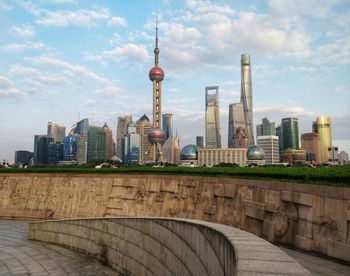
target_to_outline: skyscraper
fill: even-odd
[[[65,132],[65,126],[60,126],[54,122],[48,122],[47,131],[47,136],[54,139],[55,142],[59,142],[62,143],[64,142]]]
[[[124,163],[127,164],[139,164],[140,150],[140,134],[136,134],[136,125],[132,123],[130,123],[127,128],[127,131],[125,137],[125,142]]]
[[[165,142],[162,147],[162,149],[165,159],[167,163],[176,164],[180,163],[179,162],[180,156],[180,148],[179,139],[178,137],[170,136]]]
[[[79,137],[77,143],[77,160],[78,164],[82,164],[87,163],[87,149],[89,124],[89,120],[86,118],[78,121],[74,130],[74,134],[77,134]]]
[[[331,126],[331,122],[330,117],[325,116],[321,116],[316,118],[316,120],[313,124],[313,131],[317,133],[318,133],[320,141],[320,162],[323,163],[327,162],[329,158],[328,157],[328,147],[332,147]]]
[[[280,158],[279,149],[279,145],[278,136],[270,135],[266,135],[262,136],[258,136],[257,139],[257,145],[259,145],[263,150],[265,154],[264,157],[266,164],[274,164],[279,163]]]
[[[26,164],[24,163],[29,164],[31,159],[33,158],[33,152],[31,152],[23,150],[18,150],[20,151],[15,151],[15,164],[20,164],[18,163]]]
[[[217,86],[205,87],[206,101],[205,119],[206,139],[206,148],[221,148],[221,137],[220,128],[219,105],[219,87]]]
[[[149,118],[144,114],[142,117],[137,120],[136,125],[136,130],[137,132],[140,136],[140,157],[139,159],[141,164],[147,161],[151,161],[149,157],[153,157],[153,148],[150,148],[151,145],[148,139],[148,134],[150,130],[151,126],[151,124]]]
[[[262,124],[256,126],[256,135],[259,136],[265,136],[276,135],[276,129],[275,124],[274,122],[270,122],[266,117],[262,119]]]
[[[315,160],[316,162],[320,162],[320,143],[319,136],[317,133],[313,132],[309,133],[303,133],[301,136],[301,148],[306,151],[307,155],[307,161],[310,161]]]
[[[229,110],[228,131],[228,148],[234,148],[234,136],[236,133],[238,128],[241,128],[244,133],[245,125],[244,112],[243,107],[243,103],[239,102],[241,103],[234,103],[229,105]]]
[[[253,117],[252,94],[252,86],[251,73],[251,69],[250,54],[242,54],[241,57],[241,101],[243,105],[245,124],[245,132],[247,136],[249,144],[254,144],[253,127]]]
[[[111,130],[105,122],[103,129],[105,133],[106,140],[105,147],[105,159],[108,160],[112,158],[114,154],[113,153],[113,145],[112,132]]]
[[[124,138],[126,133],[126,129],[130,122],[131,124],[132,120],[132,115],[127,115],[125,116],[119,116],[118,118],[116,136],[117,136],[116,141],[116,145],[117,157],[123,160],[124,156]]]
[[[290,118],[284,118],[283,117],[281,126],[282,136],[282,150],[293,149],[299,150],[299,136],[298,123],[298,119],[293,117],[288,117]]]
[[[95,161],[101,161],[105,160],[106,140],[106,136],[104,131],[102,127],[93,126],[89,126],[88,135],[88,143],[87,156],[87,160],[88,162]]]
[[[196,146],[199,148],[203,148],[204,146],[204,141],[203,136],[196,136]]]
[[[173,136],[173,114],[166,113],[168,114],[163,114],[162,117],[163,121],[162,122],[162,128],[165,134],[165,140],[169,139],[168,138]]]
[[[48,164],[53,165],[57,165],[59,162],[60,161],[64,160],[64,144],[59,142],[50,142],[48,146]]]
[[[34,140],[34,164],[38,165],[39,164],[48,164],[48,154],[49,144],[55,141],[54,140],[54,139],[45,135],[35,135]]]
[[[64,155],[64,160],[68,161],[77,160],[77,149],[78,135],[72,135],[70,136],[66,136],[64,140],[64,149],[63,147]]]
[[[76,134],[83,135],[86,137],[88,136],[89,122],[90,121],[86,118],[87,119],[83,119],[78,122],[77,122],[74,133]]]

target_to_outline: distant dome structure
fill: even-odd
[[[247,159],[250,160],[263,160],[264,158],[264,152],[262,148],[260,146],[256,145],[250,145],[247,150]]]
[[[198,147],[196,145],[192,144],[187,144],[189,145],[184,146],[181,151],[180,154],[180,160],[197,160],[198,158]]]
[[[150,129],[147,136],[149,141],[151,144],[155,144],[158,143],[163,144],[165,140],[165,132],[162,130],[158,128],[152,128],[154,129]]]

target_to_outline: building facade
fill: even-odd
[[[162,149],[166,163],[175,164],[179,164],[180,156],[180,146],[179,139],[180,138],[171,136],[171,137],[168,138],[162,146]]]
[[[202,136],[196,136],[196,146],[199,148],[203,148],[204,146],[204,137]]]
[[[338,152],[338,156],[339,164],[341,165],[345,165],[349,164],[349,156],[347,152],[343,151],[342,150],[339,154]]]
[[[245,128],[245,123],[244,114],[243,103],[239,102],[241,103],[234,103],[229,105],[229,110],[228,131],[228,148],[233,148],[237,147],[234,142],[234,136],[237,132],[237,129],[241,128],[244,132]]]
[[[148,139],[148,134],[151,128],[151,124],[149,118],[144,114],[142,117],[137,120],[136,125],[136,130],[137,132],[140,136],[140,153],[139,159],[141,164],[142,164],[148,161],[152,161],[152,158],[154,153],[154,149],[152,148],[150,143]]]
[[[64,144],[59,142],[50,142],[48,146],[48,164],[51,165],[57,165],[59,162],[60,161],[64,160]]]
[[[24,150],[18,150],[20,151],[15,151],[15,164],[29,164],[31,160],[33,157],[33,152],[28,151]]]
[[[34,164],[37,165],[44,164],[48,164],[49,160],[48,159],[48,148],[50,143],[55,141],[54,140],[54,139],[45,135],[35,135],[34,140]]]
[[[247,149],[245,148],[227,148],[215,149],[201,148],[203,149],[198,149],[198,165],[201,166],[206,166],[210,167],[221,163],[227,163],[236,164],[242,167],[246,165],[246,153]]]
[[[205,90],[206,100],[205,119],[206,141],[206,148],[221,148],[221,132],[220,127],[219,104],[219,86],[212,86],[210,87],[206,87]]]
[[[93,126],[89,126],[88,135],[87,161],[89,162],[94,161],[104,161],[105,159],[106,139],[105,133],[102,127]]]
[[[336,146],[331,146],[333,147],[329,147],[327,151],[328,153],[328,163],[334,165],[339,165],[338,152],[338,147]]]
[[[275,124],[274,122],[270,122],[266,117],[262,119],[262,124],[257,125],[256,128],[256,133],[257,137],[260,136],[275,136],[276,134],[276,129]]]
[[[64,149],[63,147],[64,155],[64,160],[67,161],[77,160],[77,155],[78,135],[73,135],[71,136],[66,136],[64,140]]]
[[[333,146],[332,145],[331,126],[331,121],[330,117],[325,116],[321,116],[316,118],[316,120],[313,124],[313,131],[317,133],[318,133],[320,142],[320,163],[326,163],[328,160],[328,148]]]
[[[103,129],[105,133],[106,140],[105,147],[105,159],[107,160],[111,159],[114,155],[113,148],[113,141],[112,132],[111,130],[105,122]]]
[[[258,136],[257,139],[257,145],[261,147],[264,153],[264,159],[266,164],[275,164],[279,163],[280,158],[279,145],[279,140],[278,136],[272,135],[266,135],[264,136]]]
[[[289,149],[293,149],[298,150],[299,148],[299,136],[298,123],[298,119],[293,117],[288,117],[290,118],[283,118],[282,121],[281,125],[282,139],[282,151]]]
[[[87,153],[88,147],[87,136],[82,135],[78,135],[77,146],[77,161],[78,165],[84,164],[88,162],[87,159]]]
[[[125,140],[124,164],[132,165],[136,165],[140,163],[139,156],[140,158],[140,134],[136,134],[136,125],[130,123],[127,128],[127,132],[125,136]]]
[[[249,145],[254,144],[253,125],[253,120],[252,89],[251,66],[250,54],[242,54],[241,57],[241,102],[243,105],[244,116],[245,122],[245,132],[247,136]]]
[[[47,136],[54,139],[54,142],[64,143],[65,133],[66,128],[64,126],[60,126],[54,122],[48,122],[47,129]]]
[[[316,161],[318,164],[320,161],[320,143],[319,136],[316,132],[312,132],[310,133],[303,133],[301,136],[301,149],[305,150],[307,154],[307,161]]]
[[[173,114],[166,113],[168,114],[162,114],[162,128],[165,134],[165,140],[169,139],[168,138],[173,136]]]
[[[124,140],[127,126],[132,122],[132,115],[128,115],[124,116],[119,116],[118,118],[116,134],[116,153],[117,157],[123,160],[124,150]]]

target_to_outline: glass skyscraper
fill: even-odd
[[[54,139],[55,142],[58,142],[63,143],[65,135],[65,128],[64,126],[60,126],[57,124],[53,122],[48,122],[47,132],[47,136]]]
[[[39,164],[48,164],[48,152],[49,144],[54,141],[54,139],[45,135],[35,135],[34,140],[34,164],[38,165]]]
[[[88,143],[87,156],[87,160],[88,162],[95,161],[100,161],[105,160],[105,154],[106,136],[104,131],[102,127],[93,126],[89,126],[88,135]]]
[[[75,135],[71,136],[66,136],[64,140],[64,160],[68,161],[77,160],[77,149],[78,135]]]
[[[235,148],[234,137],[238,128],[245,130],[245,121],[244,116],[243,103],[239,102],[241,103],[234,103],[229,105],[229,110],[228,131],[228,148]]]
[[[248,139],[248,143],[251,145],[254,144],[253,129],[253,118],[252,95],[252,90],[251,67],[250,54],[242,54],[241,57],[241,101],[243,105],[245,124],[245,133]]]
[[[136,134],[136,125],[131,123],[130,123],[127,128],[127,132],[125,136],[125,145],[124,150],[125,148],[124,157],[124,164],[139,164],[140,148],[140,134]]]
[[[122,160],[124,159],[124,150],[125,136],[127,127],[132,121],[132,115],[128,115],[124,116],[119,116],[118,118],[116,134],[116,156]]]
[[[165,134],[165,140],[169,139],[168,138],[173,136],[173,115],[167,113],[162,115],[162,128]]]
[[[221,148],[221,137],[220,128],[219,105],[219,87],[217,86],[205,87],[206,99],[205,121],[206,137],[206,148]]]
[[[289,117],[291,118],[284,118],[283,117],[281,126],[282,136],[282,150],[293,149],[299,149],[299,136],[298,123],[298,119],[293,117]]]
[[[257,125],[256,128],[256,133],[257,137],[260,136],[268,136],[272,135],[275,136],[276,134],[276,129],[275,124],[274,122],[270,122],[266,117],[262,119],[262,124]]]
[[[327,162],[329,158],[328,157],[328,147],[332,147],[331,126],[331,122],[330,117],[325,116],[321,116],[316,118],[316,120],[313,124],[313,131],[317,133],[318,133],[320,142],[320,162],[323,163]]]

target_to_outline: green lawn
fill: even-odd
[[[156,174],[185,175],[216,176],[220,176],[240,178],[246,178],[272,180],[306,183],[312,183],[344,187],[350,187],[350,166],[316,167],[318,168],[302,167],[256,167],[252,168],[230,167],[218,167],[214,168],[198,167],[193,168],[183,167],[165,167],[161,168],[155,167],[148,167],[139,166],[135,167],[123,167],[115,169],[73,168],[39,168],[17,169],[0,169],[0,173],[98,173],[106,174],[117,173]]]

